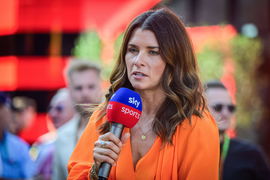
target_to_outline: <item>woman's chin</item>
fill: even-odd
[[[140,87],[134,86],[133,86],[136,91],[140,91],[145,89]]]
[[[138,84],[132,84],[133,88],[136,90],[144,90],[145,89],[142,85]]]

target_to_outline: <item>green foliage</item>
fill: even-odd
[[[256,80],[254,79],[255,75],[255,71],[259,61],[261,50],[261,44],[260,40],[248,38],[244,36],[239,35],[232,40],[231,44],[231,48],[236,69],[235,76],[237,87],[237,92],[236,96],[237,100],[238,108],[237,114],[236,114],[238,125],[243,128],[248,128],[254,124],[260,113],[260,105],[259,100],[255,92]]]
[[[234,37],[229,45],[229,51],[225,51],[226,48],[220,48],[224,45],[217,46],[213,45],[209,45],[205,46],[201,52],[197,54],[198,62],[200,70],[200,75],[203,82],[210,80],[216,79],[220,79],[223,74],[223,68],[225,60],[225,56],[233,60],[235,67],[235,77],[237,89],[236,99],[237,103],[237,112],[236,114],[238,130],[241,132],[238,132],[240,136],[244,136],[250,138],[252,128],[257,119],[260,114],[260,105],[259,100],[254,90],[256,84],[255,75],[254,73],[258,64],[260,56],[261,50],[261,42],[257,39],[252,39],[239,35]]]
[[[117,58],[119,52],[123,37],[122,33],[116,40],[114,44],[114,57],[112,61],[108,64],[103,63],[101,59],[102,44],[101,40],[96,32],[92,31],[88,32],[82,33],[77,40],[75,44],[75,48],[72,51],[72,55],[77,58],[82,59],[88,60],[99,65],[102,69],[102,77],[104,80],[108,80],[114,66],[116,58]]]
[[[118,59],[116,58],[118,57],[121,46],[123,40],[124,34],[120,34],[116,40],[114,44],[114,59]]]
[[[73,49],[72,54],[73,56],[82,59],[89,59],[90,61],[100,65],[103,63],[100,61],[101,47],[101,41],[97,33],[93,31],[89,31],[89,32],[82,33],[77,40],[75,44],[75,48]]]
[[[118,59],[119,52],[123,38],[123,34],[121,34],[121,36],[120,34],[116,40],[115,39],[114,46],[114,56],[112,62],[111,60],[109,64],[103,64],[103,76],[105,79],[109,79],[111,73],[113,69],[116,62],[117,57]]]
[[[223,60],[223,56],[221,51],[217,49],[213,48],[215,47],[206,46],[201,52],[197,54],[198,63],[200,71],[200,76],[203,82],[205,82],[209,80],[218,79],[220,79],[223,73],[223,64],[224,64]]]
[[[257,63],[258,57],[260,56],[261,48],[261,42],[257,39],[251,39],[240,35],[236,37],[231,41],[231,49],[233,53],[233,57],[235,60],[237,67],[238,65],[239,70],[244,70],[244,71],[248,70],[252,70]],[[246,74],[248,73],[243,73]]]

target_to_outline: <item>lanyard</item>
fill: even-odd
[[[224,137],[224,142],[222,146],[222,150],[221,154],[220,163],[219,180],[223,179],[222,178],[223,168],[224,162],[227,156],[229,148],[230,140],[229,136],[225,134]]]

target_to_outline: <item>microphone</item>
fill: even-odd
[[[108,121],[111,122],[111,127],[110,132],[111,132],[117,137],[120,139],[123,131],[124,127],[131,128],[137,123],[140,117],[142,110],[142,101],[140,95],[136,92],[126,88],[120,88],[114,93],[109,102],[107,106],[107,111],[106,109]],[[99,180],[107,179],[109,175],[111,168],[111,164],[104,162],[105,163],[101,163],[98,174]]]

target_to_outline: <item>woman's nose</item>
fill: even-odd
[[[145,59],[144,54],[145,53],[142,52],[138,53],[138,54],[134,59],[134,64],[137,66],[144,66],[144,57]]]

